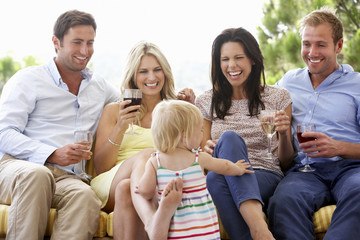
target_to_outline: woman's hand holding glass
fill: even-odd
[[[129,124],[133,123],[136,119],[140,112],[138,111],[140,107],[140,105],[135,105],[126,107],[126,105],[130,104],[131,102],[131,100],[126,100],[119,103],[119,115],[117,123],[116,122],[117,126],[121,129],[121,132],[125,133],[129,126]]]
[[[123,107],[128,108],[129,108],[136,105],[139,106],[141,105],[142,99],[142,91],[139,89],[124,89],[123,94],[123,100],[125,101],[130,100],[130,102]],[[124,133],[124,134],[133,135],[139,135],[134,131],[133,127],[133,123],[135,120],[130,123],[130,129],[129,131]],[[128,112],[137,112],[138,109],[133,109]]]
[[[276,125],[275,131],[280,135],[285,135],[288,133],[291,126],[291,122],[289,116],[287,116],[286,112],[282,110],[275,112],[275,127]]]
[[[273,136],[275,133],[276,126],[275,125],[275,114],[276,110],[266,109],[260,111],[260,123],[262,131],[263,131],[267,138],[268,146],[268,151],[266,157],[266,159],[272,159],[273,157],[271,151],[271,140]]]

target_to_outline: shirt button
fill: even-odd
[[[313,113],[311,112],[313,111],[309,110],[309,114]]]

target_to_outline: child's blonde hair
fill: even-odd
[[[184,136],[187,142],[194,132],[194,130],[196,125],[200,124],[203,120],[202,114],[198,108],[192,104],[181,100],[164,100],[158,104],[153,111],[152,116],[152,121],[151,128],[154,145],[156,149],[162,152],[171,152],[175,150],[181,140]]]

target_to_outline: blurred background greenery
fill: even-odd
[[[355,71],[360,71],[360,0],[271,0],[263,6],[264,17],[262,21],[263,26],[258,27],[258,38],[260,46],[264,56],[267,84],[273,84],[280,79],[288,70],[305,66],[302,60],[300,52],[301,48],[301,43],[298,24],[302,17],[324,5],[336,8],[338,15],[342,21],[344,26],[344,46],[342,51],[338,58],[339,63],[346,63],[352,65]]]

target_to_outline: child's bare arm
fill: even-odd
[[[152,162],[153,158],[153,157],[148,160],[146,164],[144,173],[140,180],[136,190],[135,191],[144,197],[144,198],[149,200],[152,199],[155,193],[156,185],[156,170]]]
[[[208,170],[213,171],[219,174],[235,176],[239,176],[244,174],[247,173],[254,173],[254,171],[250,170],[250,164],[244,160],[240,160],[235,163],[225,159],[214,158],[210,155],[206,153],[200,153],[199,156],[199,164],[204,168]]]

